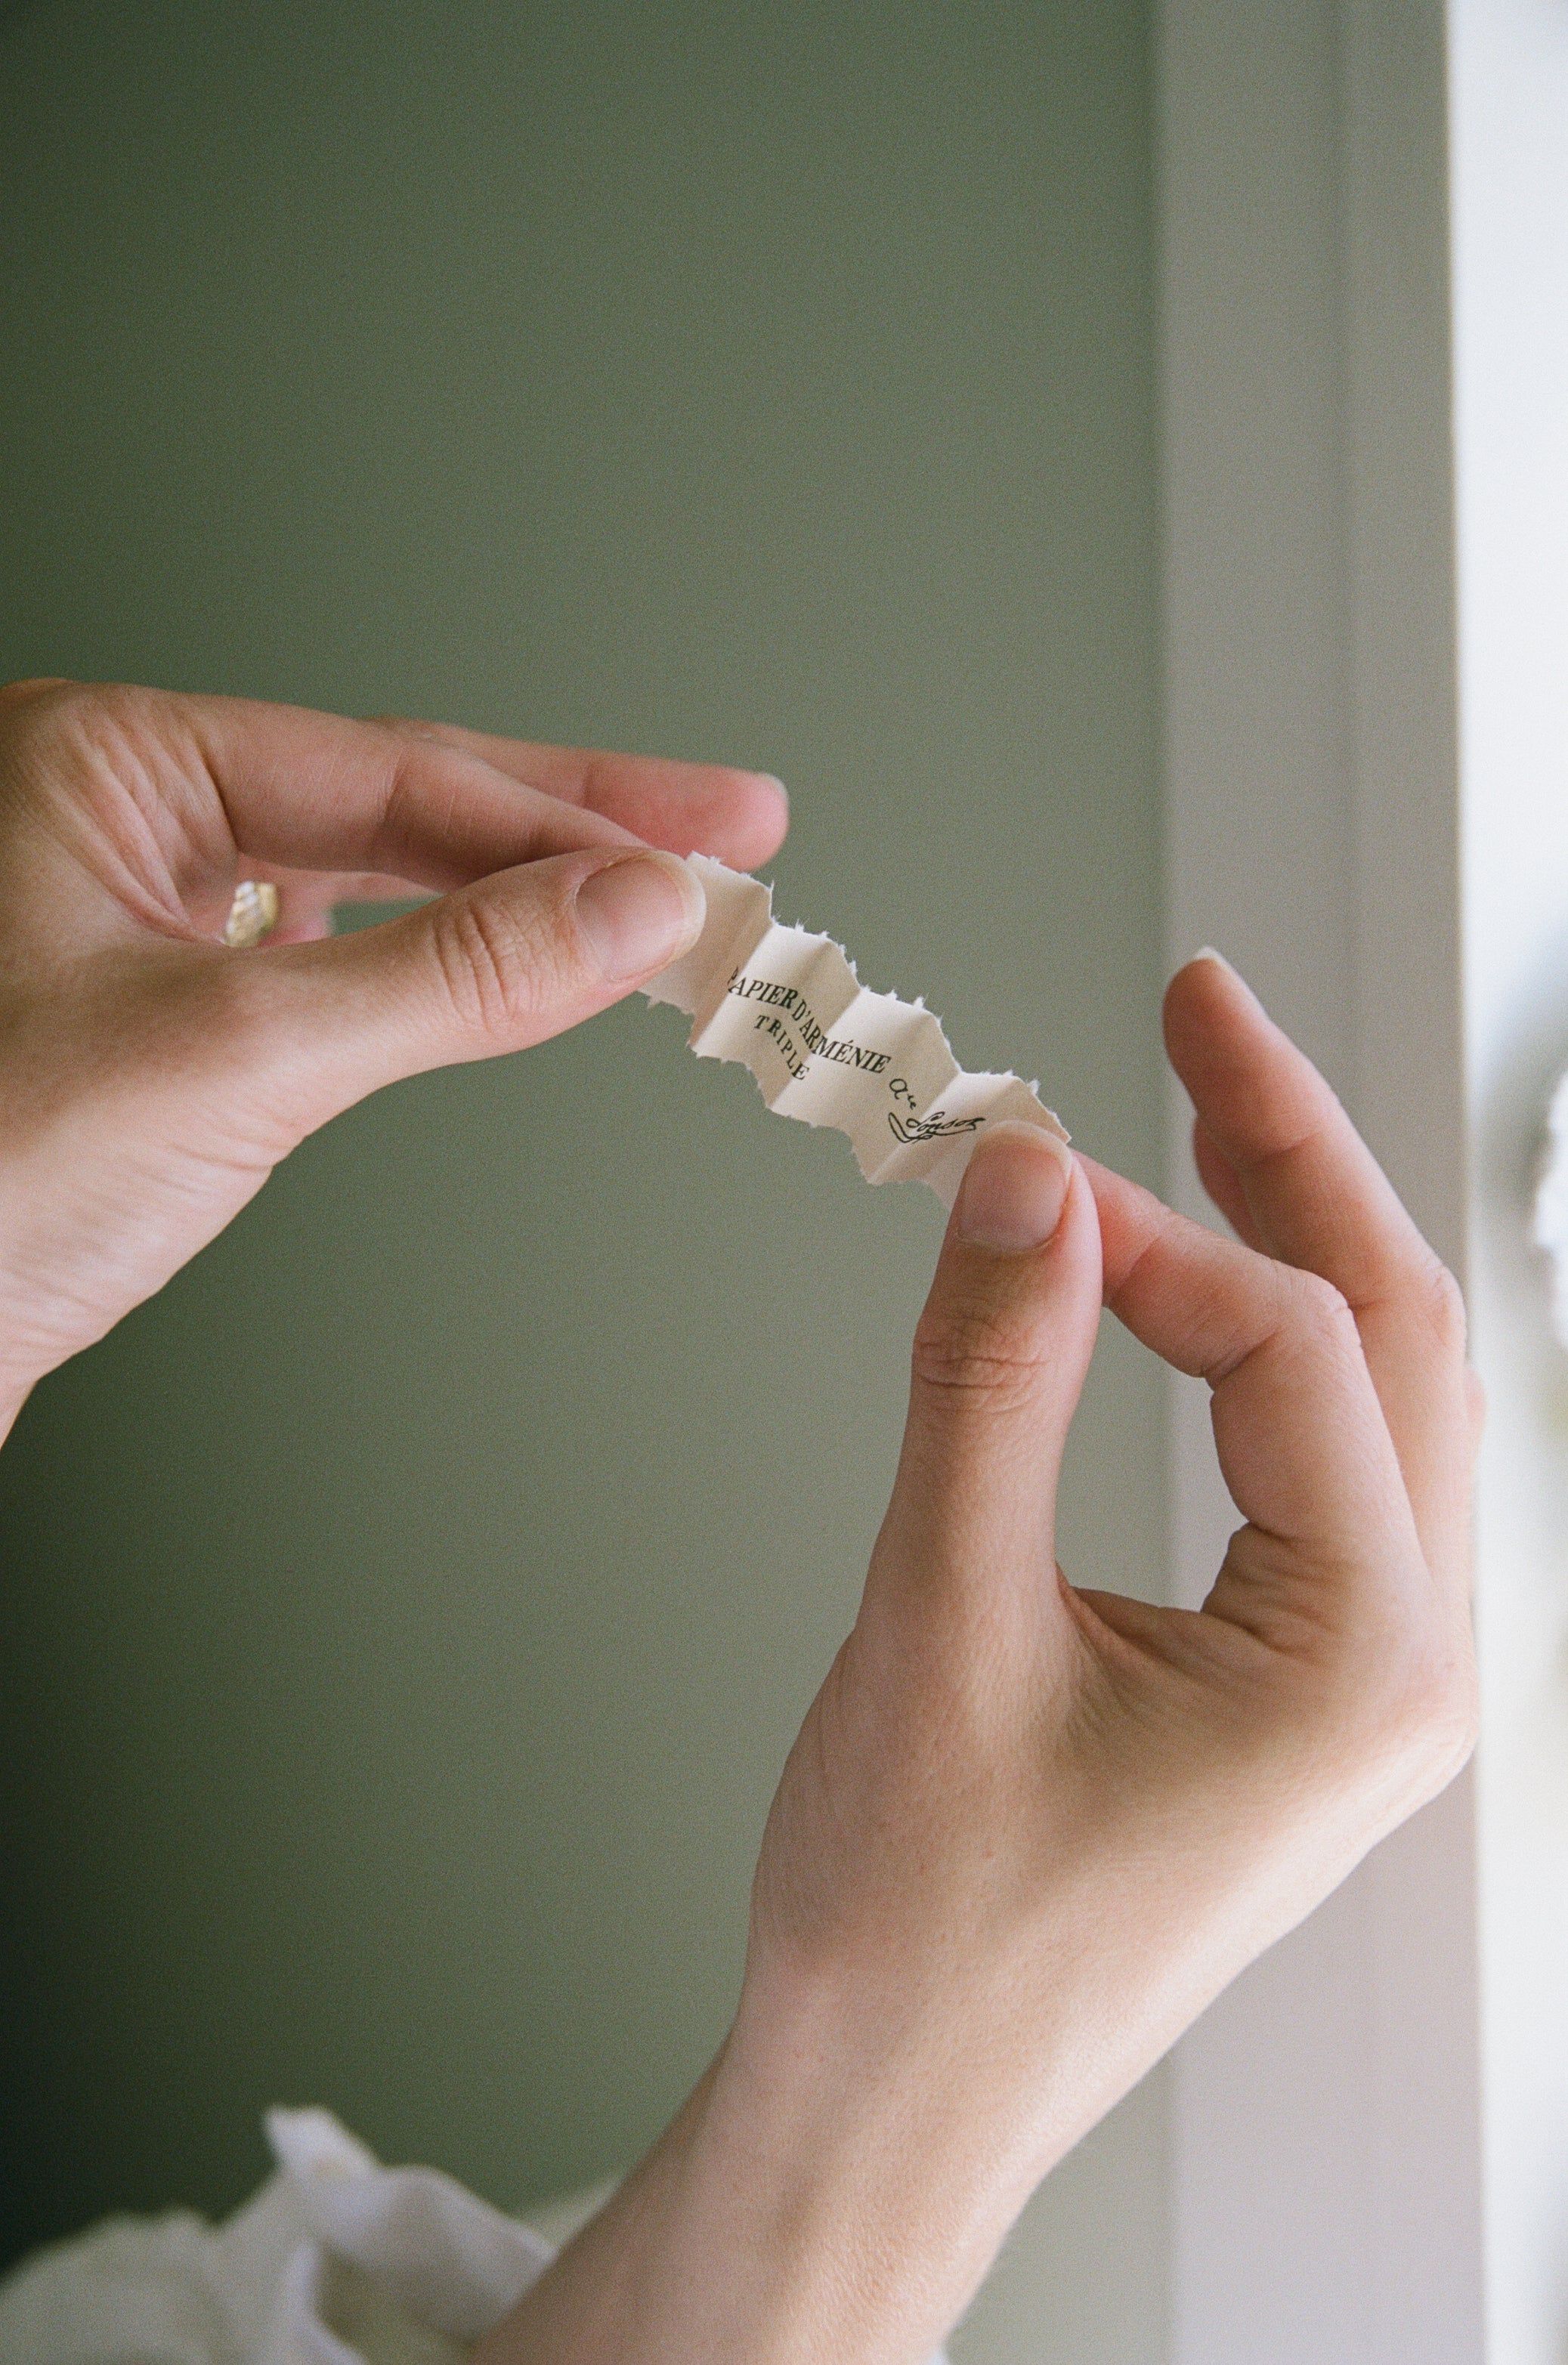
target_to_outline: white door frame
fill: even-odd
[[[1210,940],[1232,956],[1327,1070],[1441,1252],[1466,1276],[1495,1418],[1482,1480],[1480,1605],[1488,1729],[1478,1792],[1468,1779],[1374,1855],[1341,1892],[1222,1999],[1177,2054],[1172,2134],[1172,2359],[1199,2365],[1562,2365],[1568,2310],[1568,1370],[1546,1337],[1540,1276],[1525,1242],[1529,1154],[1551,1060],[1568,1057],[1568,0],[1163,0],[1159,19],[1168,928],[1172,961]],[[1218,1485],[1201,1392],[1181,1384],[1172,1397],[1172,1558],[1175,1597],[1201,1598],[1234,1518]],[[1172,1188],[1197,1205],[1182,1114],[1172,1107]]]

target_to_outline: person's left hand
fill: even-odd
[[[618,1000],[687,948],[702,923],[702,891],[679,856],[700,850],[746,869],[768,857],[784,835],[787,804],[777,781],[736,769],[535,745],[418,722],[363,722],[249,701],[36,680],[0,689],[0,1437],[36,1379],[106,1331],[219,1231],[305,1135],[382,1084],[422,1070],[537,1044]],[[259,952],[230,951],[220,940],[238,880],[276,883],[280,921]],[[432,891],[437,900],[375,928],[330,940],[330,906],[352,896],[394,898]]]

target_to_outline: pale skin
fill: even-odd
[[[1193,1102],[1199,1171],[1235,1238],[1187,1223],[1135,1185],[1030,1128],[997,1127],[972,1160],[917,1333],[905,1445],[859,1612],[784,1768],[754,1883],[749,1956],[734,2026],[682,2113],[609,2205],[476,2352],[478,2365],[923,2364],[960,2315],[1034,2186],[1221,1990],[1461,1768],[1474,1739],[1475,1689],[1469,1609],[1469,1487],[1479,1415],[1459,1295],[1323,1082],[1226,963],[1205,955],[1179,971],[1166,996],[1166,1047]],[[422,723],[364,723],[244,702],[25,682],[0,693],[0,1432],[43,1373],[100,1336],[214,1236],[307,1133],[398,1075],[530,1046],[607,1007],[683,949],[700,923],[700,894],[678,857],[700,849],[749,868],[775,851],[786,822],[778,785],[756,773],[542,747]],[[1060,1572],[1053,1545],[1057,1476],[1103,1304],[1155,1354],[1209,1383],[1219,1457],[1241,1522],[1202,1611],[1155,1609]],[[234,954],[217,941],[238,879],[277,880],[284,919],[267,947]],[[433,899],[384,927],[330,939],[333,902],[417,889]]]

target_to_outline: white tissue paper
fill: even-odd
[[[1007,1119],[1033,1124],[1066,1141],[1065,1128],[1039,1099],[1037,1087],[1011,1073],[966,1073],[953,1057],[940,1021],[918,1000],[912,1004],[861,986],[851,960],[832,938],[774,920],[770,887],[705,857],[689,861],[707,895],[707,920],[696,946],[643,989],[651,1003],[672,1004],[693,1019],[689,1047],[700,1057],[739,1061],[750,1070],[773,1112],[846,1133],[867,1181],[924,1180],[950,1207],[977,1138],[987,1126]]]
[[[1559,1342],[1568,1348],[1568,1078],[1565,1074],[1556,1085],[1549,1106],[1546,1146],[1541,1163],[1534,1206],[1533,1239],[1551,1258],[1552,1269],[1552,1326]]]
[[[264,2124],[279,2170],[247,2205],[217,2228],[184,2211],[151,2219],[116,2218],[25,2263],[0,2290],[0,2365],[461,2365],[476,2339],[510,2308],[554,2259],[555,2247],[532,2229],[493,2209],[438,2170],[385,2168],[325,2110],[270,2111]]]

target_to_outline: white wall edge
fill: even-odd
[[[1568,8],[1563,0],[1451,0],[1449,16],[1452,137],[1454,351],[1468,1108],[1472,1146],[1470,1274],[1473,1348],[1491,1404],[1478,1492],[1477,1609],[1484,1701],[1478,1799],[1487,2253],[1487,2358],[1499,2365],[1561,2365],[1568,2348],[1568,1361],[1549,1334],[1545,1270],[1528,1244],[1529,1197],[1549,1088],[1568,1059]]]
[[[1446,26],[1438,0],[1308,0],[1264,10],[1246,0],[1166,0],[1159,16],[1168,947],[1172,964],[1208,940],[1228,952],[1332,1078],[1442,1254],[1463,1268],[1466,1128],[1462,1029],[1449,375]],[[1482,2358],[1483,2248],[1473,1811],[1464,1782],[1372,1856],[1341,1891],[1222,1998],[1177,2053],[1172,2140],[1172,2357],[1181,2365],[1468,2365]],[[1202,1598],[1234,1520],[1216,1475],[1202,1393],[1180,1384],[1172,1401],[1172,1578],[1176,1598]],[[1197,1210],[1183,1113],[1172,1105],[1171,1180],[1179,1203]]]

